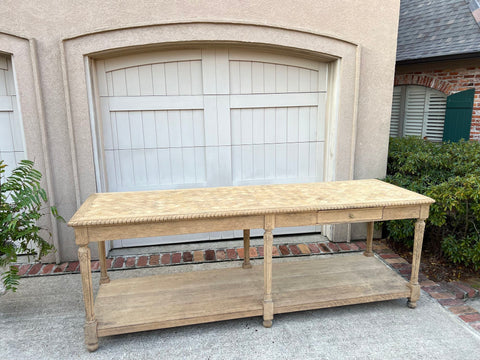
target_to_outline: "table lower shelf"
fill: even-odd
[[[98,336],[105,336],[140,331],[263,315],[263,265],[254,266],[250,269],[242,269],[239,264],[238,268],[220,269],[114,280],[107,284],[101,285],[95,303],[95,312],[98,323]],[[273,264],[273,291],[274,313],[281,313],[346,305],[408,297],[411,293],[406,281],[375,257],[367,257],[359,254],[327,257],[297,261],[279,262]]]

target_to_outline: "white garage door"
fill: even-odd
[[[326,64],[301,58],[235,49],[192,49],[131,55],[96,62],[102,126],[100,166],[99,179],[104,191],[134,191],[138,190],[323,181],[326,83]],[[238,237],[241,233],[223,232],[142,240],[142,242],[119,241],[113,246],[124,246],[155,243]],[[315,231],[315,227],[286,230],[297,232]]]
[[[10,57],[0,55],[0,160],[3,160],[8,166],[6,170],[6,175],[10,174],[11,170],[17,165],[19,161],[25,158],[22,124],[19,117],[13,75],[12,65]]]

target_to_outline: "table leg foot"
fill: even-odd
[[[93,352],[97,350],[98,348],[97,324],[97,323],[96,319],[95,321],[90,321],[85,323],[84,329],[85,339],[85,343],[88,351]]]
[[[407,305],[408,307],[413,309],[416,308],[417,304],[418,299],[419,301],[420,295],[420,285],[418,284],[410,284],[411,292],[411,294],[409,298],[408,299]]]
[[[263,326],[266,328],[271,328],[273,323],[273,321],[271,320],[264,320],[263,322]]]
[[[374,255],[374,253],[373,252],[369,252],[365,251],[363,254],[364,256],[369,257],[373,257]]]
[[[102,276],[100,279],[100,284],[105,284],[110,282],[110,278],[108,276],[104,277]]]
[[[274,305],[272,300],[264,300],[264,304],[263,305],[264,309],[263,320],[263,326],[269,329],[272,325],[272,323],[274,315]]]
[[[244,269],[248,269],[252,268],[252,267],[251,263],[245,264],[244,262],[242,265],[243,270]]]

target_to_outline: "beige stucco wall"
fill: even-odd
[[[339,84],[347,84],[338,90],[341,95],[339,106],[336,151],[336,178],[364,178],[381,177],[385,174],[399,7],[399,0],[369,0],[352,2],[335,0],[257,1],[210,0],[206,1],[141,1],[85,0],[81,2],[49,0],[28,1],[24,0],[0,1],[0,11],[3,15],[0,32],[29,39],[38,48],[31,50],[38,65],[38,83],[43,107],[38,105],[34,99],[26,99],[22,112],[29,108],[44,112],[46,128],[46,149],[50,165],[46,170],[57,207],[64,218],[69,219],[88,192],[95,191],[91,141],[85,95],[84,63],[78,57],[86,48],[99,51],[138,44],[153,44],[167,41],[171,35],[171,41],[206,40],[213,41],[217,38],[223,41],[269,43],[279,46],[306,48],[321,53],[327,48],[338,57],[343,56]],[[76,255],[73,232],[63,224],[58,224],[58,261],[74,259]],[[180,31],[162,24],[183,23]],[[228,32],[218,24],[236,23]],[[29,156],[45,158],[43,154],[33,154],[26,146]],[[13,62],[20,61],[21,54],[13,54]],[[135,28],[128,31],[104,31],[127,28]],[[361,236],[361,232],[354,231],[353,237]],[[0,41],[0,51],[7,50]],[[264,35],[267,31],[271,32],[270,38]],[[348,125],[347,129],[342,128],[342,124]]]

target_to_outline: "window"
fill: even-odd
[[[21,159],[25,158],[23,132],[18,110],[11,58],[0,54],[0,160],[3,160],[8,165],[7,174],[15,167]]]
[[[442,141],[443,136],[446,102],[447,96],[441,92],[437,90],[415,85],[410,85],[406,86],[395,86],[393,95],[390,131],[390,137],[417,136],[438,142]]]

